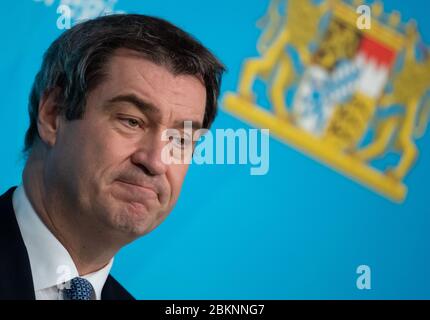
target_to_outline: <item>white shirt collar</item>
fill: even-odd
[[[61,286],[61,284],[79,276],[77,269],[69,253],[55,236],[51,232],[42,221],[33,208],[26,195],[23,185],[20,185],[14,192],[12,201],[17,220],[28,254],[30,262],[33,281],[35,291],[46,289],[55,286]],[[93,285],[96,295],[96,299],[101,299],[101,292],[108,276],[113,263],[113,257],[106,266],[99,270],[81,277],[86,279]]]

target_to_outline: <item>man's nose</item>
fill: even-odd
[[[167,142],[161,140],[161,134],[154,133],[142,139],[137,150],[133,154],[131,158],[132,162],[143,170],[144,170],[146,174],[154,176],[155,175],[160,175],[164,174],[167,170],[168,166],[163,160],[162,156],[163,148],[166,148]]]

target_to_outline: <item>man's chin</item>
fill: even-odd
[[[148,219],[149,215],[149,211],[145,204],[137,202],[129,202],[125,204],[125,210],[131,215],[136,217],[136,219]]]
[[[113,227],[125,235],[126,237],[134,239],[144,235],[154,229],[154,218],[151,212],[149,212],[146,206],[140,203],[131,202],[125,204],[117,214],[115,215],[113,223]]]

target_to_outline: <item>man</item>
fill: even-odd
[[[175,205],[188,167],[187,163],[167,162],[161,158],[167,144],[182,151],[193,147],[192,138],[185,134],[184,121],[191,121],[193,129],[209,128],[215,117],[223,66],[209,51],[184,31],[161,19],[140,15],[110,15],[79,24],[62,34],[48,49],[34,83],[29,102],[30,126],[26,134],[25,147],[28,157],[24,170],[22,186],[8,190],[0,199],[0,252],[3,257],[0,262],[0,299],[132,299],[131,295],[109,274],[115,253],[123,246],[154,229],[163,221]],[[162,139],[168,129],[176,129],[182,134]]]

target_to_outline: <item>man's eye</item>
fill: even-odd
[[[192,141],[188,138],[177,136],[172,136],[171,139],[175,145],[176,146],[180,148],[185,148],[189,146],[191,142]]]
[[[131,128],[138,128],[140,125],[140,121],[134,118],[120,118],[120,122],[121,121],[127,126]]]

